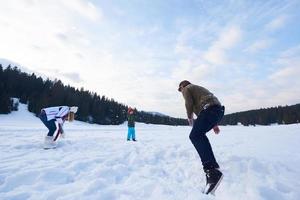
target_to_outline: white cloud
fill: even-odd
[[[300,46],[296,46],[285,51],[281,53],[279,57],[274,61],[273,65],[274,71],[268,74],[265,74],[265,78],[258,80],[254,78],[246,77],[238,77],[230,82],[223,85],[223,92],[227,94],[224,98],[224,102],[227,107],[227,112],[232,112],[238,110],[246,110],[262,108],[281,105],[291,105],[300,102],[299,90],[300,86],[300,81],[299,77],[300,71]]]
[[[278,66],[278,70],[273,72],[270,76],[263,74],[261,80],[257,80],[247,72],[261,70],[262,64],[254,57],[248,58],[243,50],[246,41],[252,41],[248,33],[255,31],[275,30],[284,26],[287,18],[282,15],[265,26],[261,25],[267,19],[275,15],[278,6],[270,2],[266,3],[257,3],[248,11],[248,4],[239,4],[233,3],[224,8],[224,4],[217,5],[203,2],[207,9],[196,14],[183,9],[180,16],[173,14],[166,18],[163,10],[155,9],[156,17],[150,16],[148,11],[139,11],[135,4],[131,2],[126,6],[107,4],[97,1],[93,4],[88,1],[80,0],[47,0],[43,1],[29,0],[20,1],[16,0],[0,2],[0,56],[26,66],[32,71],[40,72],[48,76],[61,78],[63,82],[78,87],[82,87],[114,99],[118,101],[144,110],[157,111],[167,114],[185,117],[183,98],[177,91],[178,84],[183,78],[211,89],[227,105],[227,110],[236,111],[254,108],[272,103],[268,96],[277,95],[274,85],[278,85],[286,87],[294,72],[300,72],[292,66],[299,66],[294,52],[287,52],[277,59],[275,63],[266,63]],[[246,49],[254,53],[272,46],[272,40],[263,35],[264,40],[257,40]],[[279,96],[275,103],[284,102]],[[280,89],[281,93],[287,94],[287,90]],[[112,8],[108,6],[118,7],[122,9]],[[282,14],[285,9],[280,9]],[[253,14],[258,17],[253,19]]]
[[[248,47],[245,50],[246,52],[255,53],[262,50],[266,49],[271,46],[272,42],[272,40],[268,39],[261,39],[263,40],[258,40],[253,43]]]
[[[288,18],[286,15],[282,15],[280,16],[279,16],[271,21],[267,24],[266,23],[265,29],[270,31],[274,31],[279,29],[283,27],[286,23]]]
[[[270,78],[273,82],[280,83],[284,82],[289,83],[293,83],[292,79],[293,80],[298,81],[298,79],[300,72],[300,64],[299,62],[297,66],[289,66],[282,68],[278,70],[270,76]]]
[[[22,1],[10,0],[12,1],[2,2],[0,8],[0,30],[1,34],[0,41],[0,52],[2,57],[18,62],[33,69],[43,71],[53,69],[57,69],[66,73],[80,72],[83,64],[83,59],[95,55],[90,51],[91,44],[88,31],[81,27],[80,21],[88,20],[93,21],[101,19],[101,11],[93,6],[90,2],[78,0],[72,1]]]
[[[281,53],[281,54],[278,58],[274,63],[274,64],[278,66],[277,70],[272,73],[269,77],[270,80],[274,83],[282,85],[287,88],[294,87],[300,88],[300,81],[299,77],[300,71],[300,45],[293,48],[291,48]]]
[[[236,26],[232,26],[223,30],[212,44],[204,54],[203,57],[208,63],[219,65],[224,64],[227,62],[226,51],[230,50],[232,48],[240,41],[242,34],[240,28]]]
[[[177,56],[178,60],[176,67],[174,67],[171,74],[173,79],[179,81],[183,79],[187,79],[193,82],[198,83],[205,83],[212,78],[217,69],[215,65],[224,63],[226,59],[226,51],[235,45],[239,40],[241,33],[240,29],[235,26],[231,26],[226,29],[221,29],[220,33],[214,34],[218,36],[207,35],[212,30],[207,30],[207,27],[210,27],[214,30],[219,30],[215,24],[208,24],[204,22],[205,25],[201,25],[201,27],[184,27],[177,37],[177,42],[175,46],[175,52]],[[206,52],[205,49],[208,42],[211,42],[210,46]],[[179,27],[182,27],[181,23]]]
[[[93,21],[95,21],[99,19],[101,19],[102,15],[100,10],[94,6],[94,4],[88,1],[80,0],[70,0],[72,1],[64,0],[66,1],[62,1],[62,2],[65,6],[71,10],[73,10],[80,14],[80,15],[85,17]]]

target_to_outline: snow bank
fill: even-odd
[[[126,124],[118,126],[108,126],[92,125],[76,121],[65,125],[67,139],[60,139],[57,150],[42,150],[42,142],[47,130],[37,117],[28,112],[25,105],[20,104],[19,111],[6,115],[0,115],[0,199],[99,199],[103,200],[164,199],[181,200],[186,199],[195,200],[204,199],[237,200],[244,199],[259,200],[263,199],[280,200],[300,200],[300,167],[299,143],[300,139],[299,124],[294,125],[245,127],[239,126],[229,126],[221,127],[221,133],[217,136],[212,133],[208,133],[217,158],[224,174],[224,179],[216,192],[216,196],[208,196],[201,193],[205,180],[200,161],[188,137],[190,127],[176,127],[159,125],[137,124],[136,130],[138,142],[126,142],[127,129]]]

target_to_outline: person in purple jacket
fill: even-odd
[[[49,149],[56,148],[56,142],[60,134],[63,138],[65,136],[63,128],[63,125],[66,120],[70,122],[74,120],[74,116],[78,109],[78,107],[74,106],[71,107],[67,106],[57,106],[55,107],[50,107],[41,109],[41,114],[40,112],[39,117],[44,124],[48,129],[49,130],[44,142],[44,149]]]

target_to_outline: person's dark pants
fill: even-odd
[[[213,105],[202,111],[194,122],[194,123],[193,127],[189,136],[190,139],[197,151],[201,159],[202,164],[205,171],[209,169],[215,168],[219,168],[219,166],[215,158],[213,153],[212,148],[206,134],[209,131],[216,125],[219,123],[224,115],[224,110],[225,110],[224,106],[217,105]]]
[[[45,112],[41,112],[39,116],[39,117],[44,124],[48,129],[49,131],[47,135],[47,136],[51,136],[51,138],[54,134],[57,128],[55,123],[55,119],[54,119],[47,121],[47,117]]]

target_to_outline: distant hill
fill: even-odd
[[[76,118],[78,120],[91,123],[116,125],[124,123],[127,119],[127,112],[128,106],[127,106],[107,97],[98,95],[97,93],[82,89],[84,88],[77,89],[69,85],[65,85],[59,80],[55,80],[45,79],[33,73],[30,74],[22,71],[17,67],[12,67],[10,66],[3,68],[0,62],[0,114],[10,113],[14,108],[13,102],[10,98],[14,97],[20,99],[20,103],[28,104],[28,110],[36,114],[36,115],[40,112],[41,108],[53,106],[66,105],[74,106],[74,105],[79,107]],[[137,110],[135,110],[136,120],[137,122],[141,122],[153,124],[178,125],[187,125],[187,121],[183,119],[171,117],[160,114],[154,114]]]
[[[0,113],[9,113],[15,109],[11,98],[14,97],[20,99],[20,103],[28,104],[29,111],[38,114],[43,107],[62,105],[75,105],[79,107],[77,115],[77,119],[81,121],[100,124],[123,124],[127,119],[127,112],[128,106],[117,102],[104,96],[100,96],[96,93],[82,89],[77,89],[73,87],[64,85],[59,79],[54,81],[46,79],[31,73],[22,72],[19,68],[10,66],[3,68],[0,62]],[[248,126],[249,125],[291,124],[300,122],[300,104],[288,106],[281,106],[234,113],[225,115],[220,124],[223,125],[235,125],[240,124]],[[182,125],[187,125],[187,120],[168,116],[158,112],[148,112],[136,110],[136,121],[151,124]]]
[[[299,123],[300,121],[300,104],[294,104],[296,105],[284,106],[280,106],[268,108],[265,108],[240,112],[225,115],[220,124],[223,125],[234,125],[241,124],[246,126],[251,125],[261,125],[282,124],[288,124]]]
[[[159,112],[146,112],[153,115],[155,115],[165,117],[170,117],[167,115],[163,114]]]

